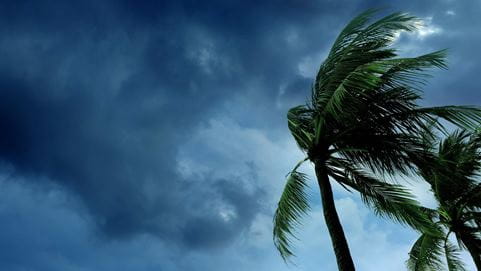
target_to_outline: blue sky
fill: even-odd
[[[262,1],[17,1],[0,1],[0,270],[24,271],[29,270],[152,270],[161,271],[234,270],[336,270],[335,260],[321,213],[317,188],[313,181],[309,192],[313,210],[299,230],[300,241],[295,243],[296,252],[295,265],[286,266],[272,243],[272,214],[283,187],[285,175],[302,156],[288,132],[285,117],[287,109],[305,101],[314,75],[338,32],[355,15],[371,7],[386,8],[381,14],[404,10],[424,19],[424,25],[417,33],[401,34],[396,44],[402,55],[411,56],[449,47],[449,71],[435,71],[426,88],[424,104],[481,104],[479,73],[481,69],[481,2],[472,0],[386,1],[347,0],[321,1],[270,0]],[[358,270],[404,270],[408,251],[417,235],[412,230],[375,217],[355,195],[334,186],[336,202]],[[410,186],[424,204],[434,204],[424,184],[411,179]],[[468,256],[464,255],[469,266],[475,270]],[[305,172],[312,174],[312,169],[307,166]]]

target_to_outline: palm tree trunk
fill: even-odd
[[[354,271],[355,269],[346,238],[336,210],[331,185],[324,165],[320,162],[315,162],[315,169],[320,189],[323,211],[325,220],[331,239],[336,257],[338,267],[340,271]]]

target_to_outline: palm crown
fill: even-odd
[[[287,112],[288,126],[300,149],[307,154],[306,159],[314,163],[323,200],[324,213],[341,271],[354,269],[352,264],[343,269],[334,237],[336,231],[344,236],[340,224],[330,227],[328,216],[334,212],[334,220],[338,220],[333,200],[329,199],[330,188],[329,177],[349,190],[358,191],[364,202],[379,215],[389,217],[425,232],[433,229],[432,224],[408,191],[399,185],[386,182],[380,177],[387,175],[411,173],[417,161],[424,159],[423,142],[417,135],[428,130],[426,123],[431,123],[438,128],[443,128],[437,118],[442,118],[462,128],[473,129],[481,120],[481,113],[478,108],[462,106],[420,107],[417,103],[421,97],[421,87],[427,77],[426,70],[433,67],[445,68],[445,51],[439,51],[413,58],[397,58],[396,50],[391,46],[401,31],[414,31],[421,21],[405,13],[394,13],[371,24],[367,24],[375,12],[370,10],[354,18],[342,31],[334,43],[328,56],[321,66],[313,84],[311,100],[305,105],[294,107]],[[299,224],[300,217],[309,210],[309,205],[304,191],[307,184],[306,176],[297,170],[302,161],[290,172],[274,218],[274,242],[284,260],[293,254],[291,246],[295,226]]]
[[[438,204],[438,210],[430,212],[433,220],[444,229],[444,235],[440,237],[432,236],[426,233],[421,235],[412,248],[408,264],[409,270],[441,270],[446,261],[449,271],[465,270],[458,256],[458,248],[449,242],[449,235],[453,232],[460,246],[467,249],[473,258],[478,270],[481,270],[481,212],[481,184],[478,180],[481,168],[481,136],[477,134],[471,134],[465,131],[456,131],[439,143],[439,147],[435,148],[432,140],[427,140],[427,151],[432,152],[436,165],[420,165],[420,174],[430,185]],[[446,260],[443,261],[443,254]]]

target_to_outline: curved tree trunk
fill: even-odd
[[[338,267],[340,271],[354,271],[355,269],[346,238],[336,210],[331,185],[324,165],[319,162],[315,162],[315,169],[320,189],[323,211],[325,220],[331,239],[336,257]]]

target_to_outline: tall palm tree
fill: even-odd
[[[474,128],[481,120],[481,112],[478,108],[462,106],[420,107],[416,103],[421,97],[420,87],[425,80],[425,70],[434,67],[445,68],[445,51],[439,51],[413,58],[397,58],[396,50],[391,46],[401,31],[414,31],[419,24],[419,19],[403,13],[394,13],[370,24],[367,24],[375,12],[370,10],[356,17],[341,31],[325,61],[320,68],[312,88],[312,97],[307,104],[291,108],[287,115],[289,128],[299,147],[307,156],[289,174],[274,217],[274,242],[284,260],[293,254],[290,242],[294,237],[294,228],[310,207],[304,190],[307,185],[306,175],[297,170],[305,160],[313,163],[320,191],[324,216],[336,257],[339,270],[355,270],[345,235],[336,210],[331,185],[332,179],[349,190],[357,191],[366,204],[378,214],[411,226],[421,231],[429,232],[434,226],[407,190],[397,184],[389,183],[377,176],[411,173],[414,167],[412,163],[424,158],[423,145],[417,134],[427,130],[426,123],[433,122],[437,128],[443,126],[437,121],[439,117],[464,128]]]
[[[430,185],[438,204],[437,210],[429,212],[432,219],[445,231],[443,236],[432,236],[428,233],[423,233],[415,243],[410,253],[408,264],[409,269],[414,271],[427,270],[442,270],[445,261],[449,271],[466,270],[457,255],[459,248],[449,242],[449,234],[454,234],[458,241],[459,246],[468,250],[472,257],[478,270],[481,270],[481,183],[478,178],[481,172],[481,137],[478,133],[472,134],[465,131],[456,131],[439,143],[439,148],[435,148],[432,140],[427,140],[427,150],[433,154],[437,166],[429,165],[419,165],[419,173]]]

